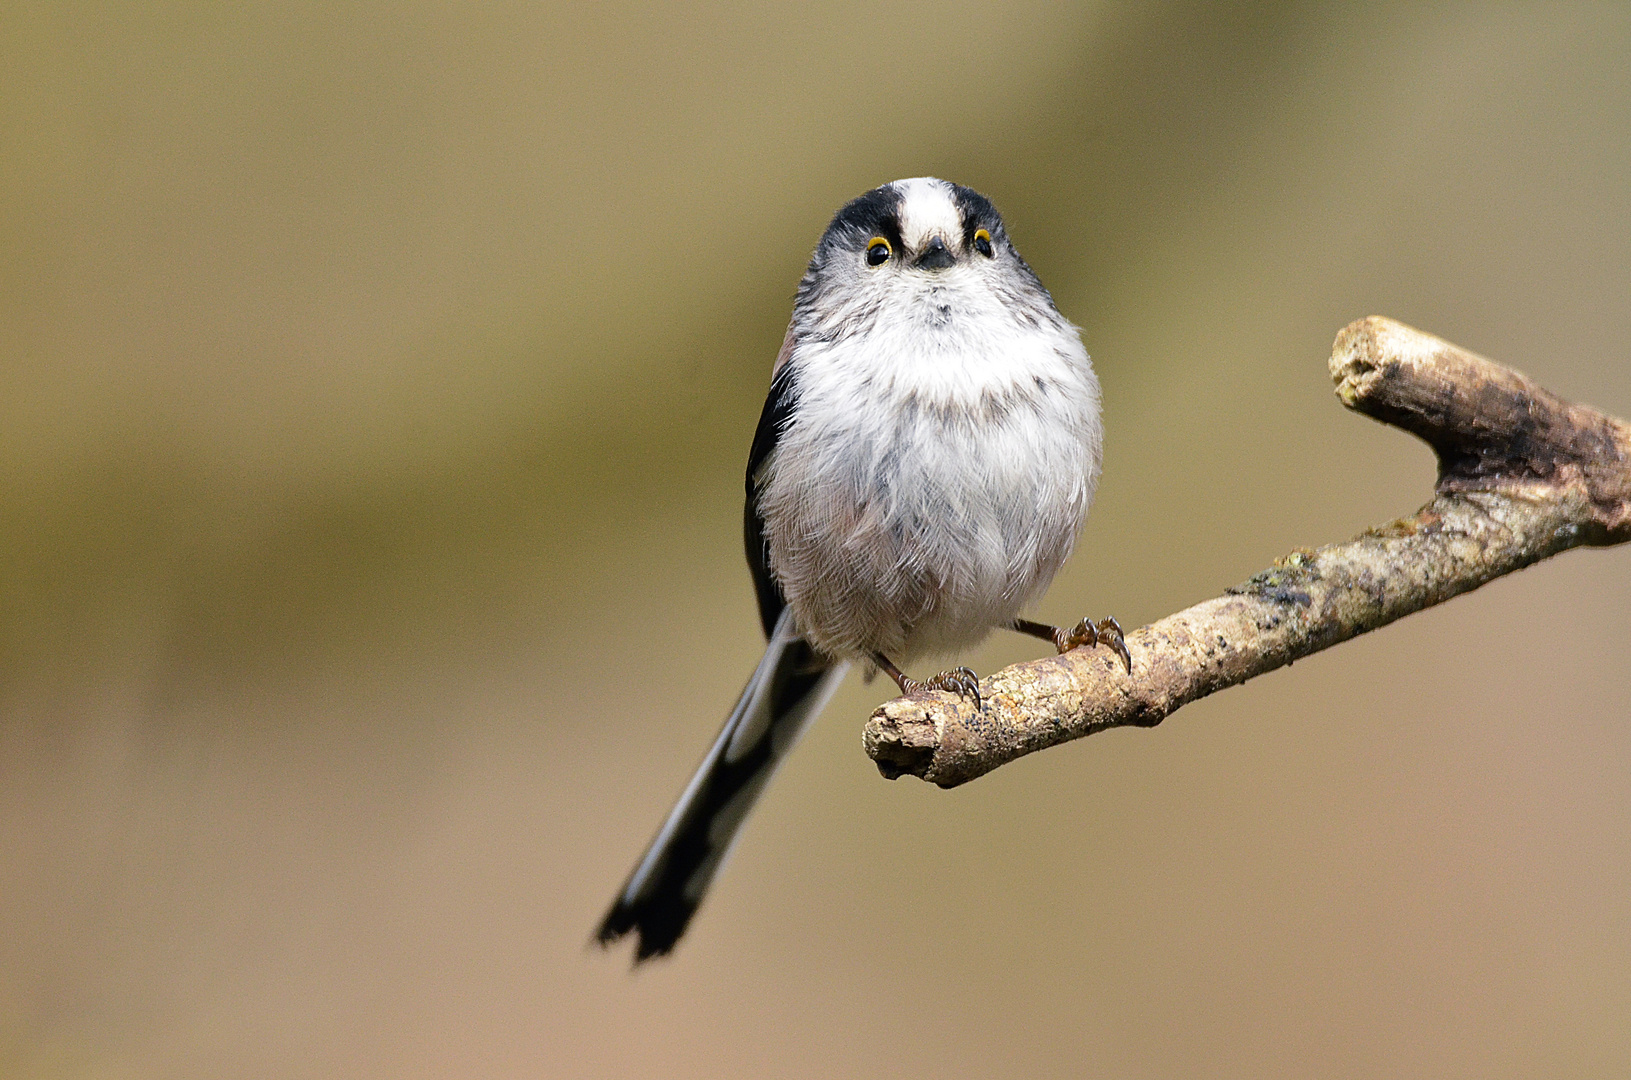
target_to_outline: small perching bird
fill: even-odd
[[[1100,470],[1102,433],[1098,381],[1078,335],[1013,246],[992,203],[967,187],[920,177],[877,187],[840,209],[823,235],[802,278],[748,460],[744,539],[768,647],[724,728],[597,930],[603,944],[637,930],[636,962],[669,952],[678,941],[768,777],[855,662],[891,675],[904,695],[946,690],[979,700],[978,679],[964,666],[918,681],[897,665],[972,647],[999,626],[1043,637],[1060,651],[1105,642],[1132,668],[1120,628],[1112,618],[1064,630],[1018,617],[1044,591],[1071,551],[1091,504]]]

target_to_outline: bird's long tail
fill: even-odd
[[[782,611],[764,655],[715,742],[602,921],[595,936],[604,945],[637,930],[636,962],[668,953],[683,934],[753,804],[776,767],[837,688],[849,665],[823,659],[793,630],[790,612]]]

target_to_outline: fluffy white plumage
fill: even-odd
[[[795,313],[792,352],[797,404],[763,473],[760,502],[772,570],[802,633],[827,656],[866,659],[879,652],[899,664],[972,646],[995,627],[1007,625],[1044,590],[1069,554],[1091,502],[1100,470],[1101,435],[1099,385],[1076,329],[1061,317],[1021,260],[971,255],[942,270],[922,271],[909,263],[934,237],[962,246],[963,227],[951,184],[927,178],[899,182],[901,235],[907,250],[883,266],[822,266],[845,281],[824,291],[820,309]]]

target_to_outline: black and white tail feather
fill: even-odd
[[[836,689],[850,665],[821,659],[793,629],[790,612],[782,610],[764,655],[707,755],[601,923],[596,936],[603,945],[636,931],[635,962],[668,953],[684,932],[756,800],[776,768]]]
[[[753,439],[745,479],[744,544],[767,642],[766,651],[706,756],[599,926],[596,937],[604,945],[636,931],[635,963],[669,953],[684,933],[755,802],[778,765],[838,687],[850,664],[821,656],[798,633],[782,593],[770,571],[757,495],[780,437],[792,414],[795,398],[793,368],[785,364],[777,369]]]

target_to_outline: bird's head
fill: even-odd
[[[978,312],[1038,304],[1052,310],[1051,299],[1010,242],[1002,219],[990,201],[971,189],[933,177],[893,181],[857,197],[837,212],[818,245],[799,289],[799,310],[817,327],[852,331],[870,323],[874,317],[923,317],[937,325],[955,319],[959,311]]]

